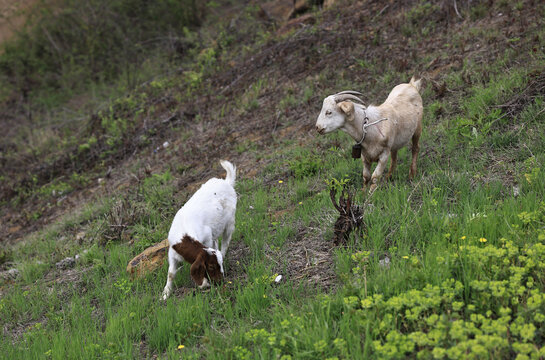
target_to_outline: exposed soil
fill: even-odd
[[[25,14],[24,12],[34,5],[38,0],[0,0],[0,44],[9,39],[23,26],[26,20]]]
[[[281,257],[286,259],[287,269],[286,279],[296,283],[299,282],[304,282],[308,284],[312,287],[319,287],[325,291],[331,291],[336,287],[335,260],[333,251],[335,247],[333,241],[307,233],[300,228],[294,240],[289,243]]]
[[[2,331],[4,337],[10,337],[14,344],[20,341],[24,334],[26,333],[38,324],[38,326],[45,326],[47,322],[47,318],[43,317],[42,319],[19,323],[6,323]]]
[[[335,247],[332,242],[307,232],[300,228],[298,232],[285,249],[275,250],[265,244],[264,256],[274,264],[272,272],[283,276],[280,283],[290,280],[295,283],[303,282],[314,287],[318,286],[324,290],[331,290],[336,286],[333,248]],[[236,241],[231,243],[228,253],[228,257],[226,265],[226,275],[221,286],[230,288],[239,283],[245,283],[247,276],[245,268],[249,259],[250,249],[243,241]],[[188,296],[199,290],[194,286],[181,286],[173,288],[173,296],[180,297]],[[284,262],[280,263],[278,259],[284,259]]]
[[[507,103],[496,106],[502,110],[502,114],[499,120],[505,117],[514,118],[518,115],[530,104],[534,102],[536,98],[545,95],[545,71],[538,71],[532,74],[531,80],[527,86],[519,91]]]

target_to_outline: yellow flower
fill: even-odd
[[[180,345],[176,348],[179,350],[183,350],[181,349],[185,348],[185,345]]]
[[[297,204],[302,205],[302,201],[301,201]]]
[[[409,256],[402,256],[403,259],[409,259]]]
[[[228,284],[232,284],[232,282],[230,281],[228,281]]]
[[[464,236],[461,237],[461,240],[465,240],[466,238],[465,234]]]
[[[283,180],[278,180],[278,183],[281,183],[279,184],[283,183]]]
[[[267,298],[267,294],[266,296],[264,293],[263,298]]]
[[[482,236],[479,240],[479,242],[483,243],[487,242],[487,239],[483,237]]]

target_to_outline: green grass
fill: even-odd
[[[333,252],[340,286],[333,294],[314,287],[290,273],[280,250],[288,254],[298,230],[306,230],[305,235],[328,243],[335,214],[324,179],[347,178],[354,188],[361,186],[360,163],[349,158],[346,150],[329,145],[347,139],[342,133],[316,139],[308,151],[292,145],[272,156],[274,164],[262,174],[271,181],[240,179],[236,188],[240,194],[234,242],[242,242],[249,250],[238,266],[227,257],[227,272],[240,268],[246,278],[231,273],[229,282],[208,292],[193,291],[182,297],[173,296],[165,303],[158,300],[166,277],[166,267],[140,280],[131,280],[123,269],[138,248],[110,240],[104,247],[94,246],[77,267],[78,280],[58,283],[47,279],[47,272],[54,271],[44,255],[58,252],[61,229],[55,229],[21,246],[14,254],[17,263],[36,253],[44,262],[24,263],[22,279],[0,299],[0,316],[3,326],[20,326],[18,339],[4,337],[0,344],[3,358],[133,358],[158,354],[162,357],[251,358],[273,358],[290,355],[294,358],[399,358],[418,353],[420,357],[484,357],[541,356],[543,305],[545,250],[545,205],[536,200],[544,197],[543,152],[534,154],[518,170],[519,197],[513,197],[511,186],[496,179],[486,181],[473,175],[480,165],[457,159],[447,171],[437,162],[421,158],[419,178],[412,184],[406,181],[408,154],[402,154],[394,182],[382,184],[369,201],[374,205],[364,218],[369,231],[361,238],[352,238],[350,248],[340,248]],[[146,217],[136,217],[126,230],[143,240],[147,230],[154,242],[163,239],[176,208],[172,189],[173,176],[167,172],[146,178],[130,199],[133,206],[141,206]],[[115,205],[112,200],[99,209],[65,222],[66,230],[79,220],[87,222],[89,234],[103,226],[102,222]],[[177,277],[176,286],[192,287],[186,266]],[[392,263],[387,270],[377,263],[387,253]],[[523,115],[532,118],[540,109],[532,105]],[[286,281],[277,285],[273,281],[277,273],[283,274]],[[471,142],[463,137],[456,137],[458,145]],[[70,251],[83,250],[86,246],[71,246]],[[357,192],[358,203],[368,196]],[[484,145],[472,147],[472,151],[483,149]],[[528,135],[521,134],[521,141],[525,143]]]

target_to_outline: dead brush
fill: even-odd
[[[357,205],[353,205],[352,194],[347,190],[346,186],[343,186],[338,203],[336,202],[337,187],[332,187],[330,190],[330,195],[333,205],[339,212],[339,216],[334,225],[334,245],[346,245],[349,237],[352,231],[358,230],[360,234],[364,231],[366,227],[363,218],[364,212],[362,207]]]
[[[133,203],[128,198],[123,198],[117,200],[105,215],[105,226],[102,230],[101,242],[104,243],[111,241],[128,240],[129,234],[129,227],[139,221],[145,213],[142,205],[137,202]]]

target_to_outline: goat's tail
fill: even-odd
[[[226,160],[220,160],[221,165],[226,171],[227,172],[225,180],[232,186],[234,187],[235,183],[236,173],[236,167],[230,162]]]
[[[411,79],[409,84],[413,86],[420,92],[421,86],[421,79],[416,80],[415,76],[414,75]]]

